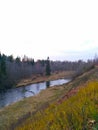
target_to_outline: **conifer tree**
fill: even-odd
[[[5,88],[5,87],[6,81],[5,83],[6,77],[6,63],[5,59],[6,61],[6,56],[4,55],[0,55],[0,90],[6,89]]]
[[[51,74],[50,61],[48,56],[46,63],[46,75],[49,75],[47,76],[51,75]]]

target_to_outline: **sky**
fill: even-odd
[[[49,56],[51,60],[70,60],[74,61],[80,59],[85,60],[94,58],[95,54],[97,54],[98,50],[98,0],[0,0],[0,52],[5,54],[8,55],[13,55],[14,57],[18,56],[23,57],[25,54],[29,57],[36,59],[34,60],[41,59],[45,59]]]

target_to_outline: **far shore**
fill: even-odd
[[[62,78],[67,79],[68,79],[72,78],[75,72],[73,71],[60,71],[58,72],[53,73],[49,76],[47,76],[43,75],[45,76],[39,75],[34,75],[30,78],[21,80],[16,86],[16,87],[20,87],[32,84],[37,83],[48,81],[50,81],[60,79],[64,79]]]

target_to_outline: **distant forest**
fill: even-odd
[[[21,59],[20,57],[14,58],[13,59],[13,55],[7,56],[5,54],[1,54],[0,52],[0,91],[5,90],[10,88],[15,87],[16,84],[22,79],[32,77],[30,76],[38,74],[44,76],[42,75],[47,75],[46,72],[46,67],[48,70],[50,69],[51,71],[51,73],[61,71],[75,71],[79,73],[80,72],[84,71],[89,68],[94,64],[98,62],[98,60],[97,58],[93,60],[89,60],[86,62],[85,62],[81,60],[72,62],[70,61],[51,61],[50,62],[49,57],[45,60],[37,60],[35,63],[34,59],[30,58],[29,58],[26,56],[25,56]],[[50,65],[49,66],[50,68],[48,69],[47,66],[47,60]]]

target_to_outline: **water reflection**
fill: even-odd
[[[50,85],[50,81],[46,81],[46,86],[48,89]]]
[[[37,94],[42,90],[48,88],[52,86],[59,85],[69,82],[71,80],[65,79],[60,79],[58,80],[50,81],[39,83],[33,84],[23,87],[18,88],[10,89],[5,92],[0,94],[0,108],[8,105],[18,101],[24,98],[25,98],[36,95]]]

